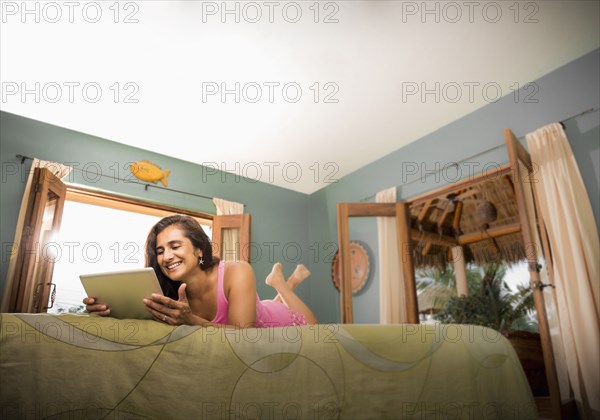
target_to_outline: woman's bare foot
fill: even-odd
[[[298,264],[292,274],[288,279],[288,284],[293,290],[304,280],[311,275],[309,270],[302,264]]]
[[[285,279],[283,275],[281,263],[275,263],[270,274],[269,274],[265,280],[266,284],[274,288],[279,291],[279,288],[285,284]]]
[[[310,309],[294,292],[288,283],[286,283],[283,273],[281,263],[275,263],[271,272],[265,280],[266,284],[276,289],[278,293],[277,297],[273,300],[282,302],[289,309],[299,312],[304,315],[308,324],[312,325],[318,323],[316,318]],[[299,273],[301,277],[308,272],[305,267],[301,267]]]

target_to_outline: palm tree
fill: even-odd
[[[449,264],[443,269],[436,267],[429,267],[420,269],[416,271],[416,277],[417,289],[419,296],[419,310],[422,312],[437,312],[444,309],[451,297],[456,296],[456,278],[453,265]],[[467,267],[467,285],[469,294],[473,294],[480,289],[482,280],[481,269],[475,265],[469,264]]]
[[[537,324],[531,317],[534,307],[533,297],[531,289],[519,285],[517,293],[512,292],[504,280],[504,276],[507,268],[505,264],[488,264],[483,267],[483,273],[478,290],[468,296],[452,297],[447,303],[444,310],[435,317],[442,322],[447,323],[472,324],[485,326],[499,330],[512,330],[516,329],[537,332]]]
[[[456,284],[453,267],[449,265],[443,270],[437,267],[429,267],[417,270],[416,273],[417,290],[421,290],[434,285],[456,288]]]

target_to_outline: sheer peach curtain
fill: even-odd
[[[56,176],[61,179],[65,177],[72,171],[71,167],[55,162],[33,159],[23,195],[16,227],[13,252],[11,252],[7,274],[2,300],[0,304],[0,312],[7,312],[10,302],[11,292],[15,278],[16,263],[18,255],[18,244],[20,244],[23,230],[26,212],[31,192],[33,181],[33,176],[35,168],[47,168]]]
[[[406,323],[404,287],[404,279],[400,264],[398,257],[398,250],[396,228],[396,220],[392,217],[377,217],[378,236],[380,283],[380,324]],[[376,203],[396,203],[396,188],[394,187],[382,191],[376,194]]]
[[[221,253],[223,261],[238,261],[240,258],[240,233],[238,229],[223,229],[222,238],[222,253]],[[216,207],[217,212],[217,216],[224,215],[232,215],[243,214],[244,205],[240,203],[228,201],[218,198],[213,198],[213,201]]]
[[[547,230],[553,258],[553,276],[556,288],[557,310],[560,326],[560,334],[564,352],[567,356],[566,363],[569,380],[580,412],[584,418],[600,419],[600,292],[600,248],[595,219],[583,181],[568,141],[560,124],[555,123],[541,128],[526,136],[535,171],[534,187],[539,199],[540,208]]]

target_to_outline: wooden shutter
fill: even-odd
[[[24,225],[18,252],[15,274],[11,295],[9,310],[13,312],[46,312],[48,308],[48,300],[51,292],[54,261],[52,250],[60,244],[53,243],[60,228],[66,193],[66,185],[50,171],[44,168],[36,168],[34,173],[33,182],[27,206]]]
[[[213,220],[212,234],[213,250],[213,255],[223,259],[224,257],[222,252],[223,248],[223,244],[224,230],[229,229],[239,229],[239,241],[238,252],[236,256],[236,260],[250,261],[250,225],[251,221],[250,214],[241,214],[239,215],[229,215],[215,216]]]

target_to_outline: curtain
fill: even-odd
[[[396,222],[395,218],[389,217],[377,217],[380,277],[380,324],[402,323],[406,322],[404,287],[404,279],[400,264],[398,257],[398,251],[396,227]],[[394,187],[382,191],[376,194],[376,203],[396,203],[396,188]]]
[[[240,234],[239,229],[222,229],[222,243],[219,245],[223,248],[221,254],[224,261],[240,261]],[[226,215],[234,215],[243,214],[244,205],[240,203],[227,201],[219,198],[213,198],[213,201],[216,207],[217,212],[217,216]]]
[[[30,197],[33,180],[34,170],[37,168],[46,168],[59,178],[62,179],[68,175],[72,170],[72,168],[55,162],[40,160],[34,158],[31,165],[25,187],[18,216],[12,251],[10,257],[6,280],[4,287],[2,301],[0,305],[0,312],[8,312],[10,304],[10,299],[12,292],[12,288],[15,283],[16,262],[18,257],[19,245],[21,241],[24,225],[26,213]]]
[[[600,265],[600,246],[594,214],[582,178],[562,126],[556,123],[540,128],[526,137],[534,168],[533,184],[539,199],[539,207],[546,226],[553,258],[553,276],[556,288],[557,312],[560,328],[563,353],[567,355],[566,366],[571,386],[580,412],[584,418],[600,418],[600,379],[598,374],[600,349],[600,295],[599,291]]]

